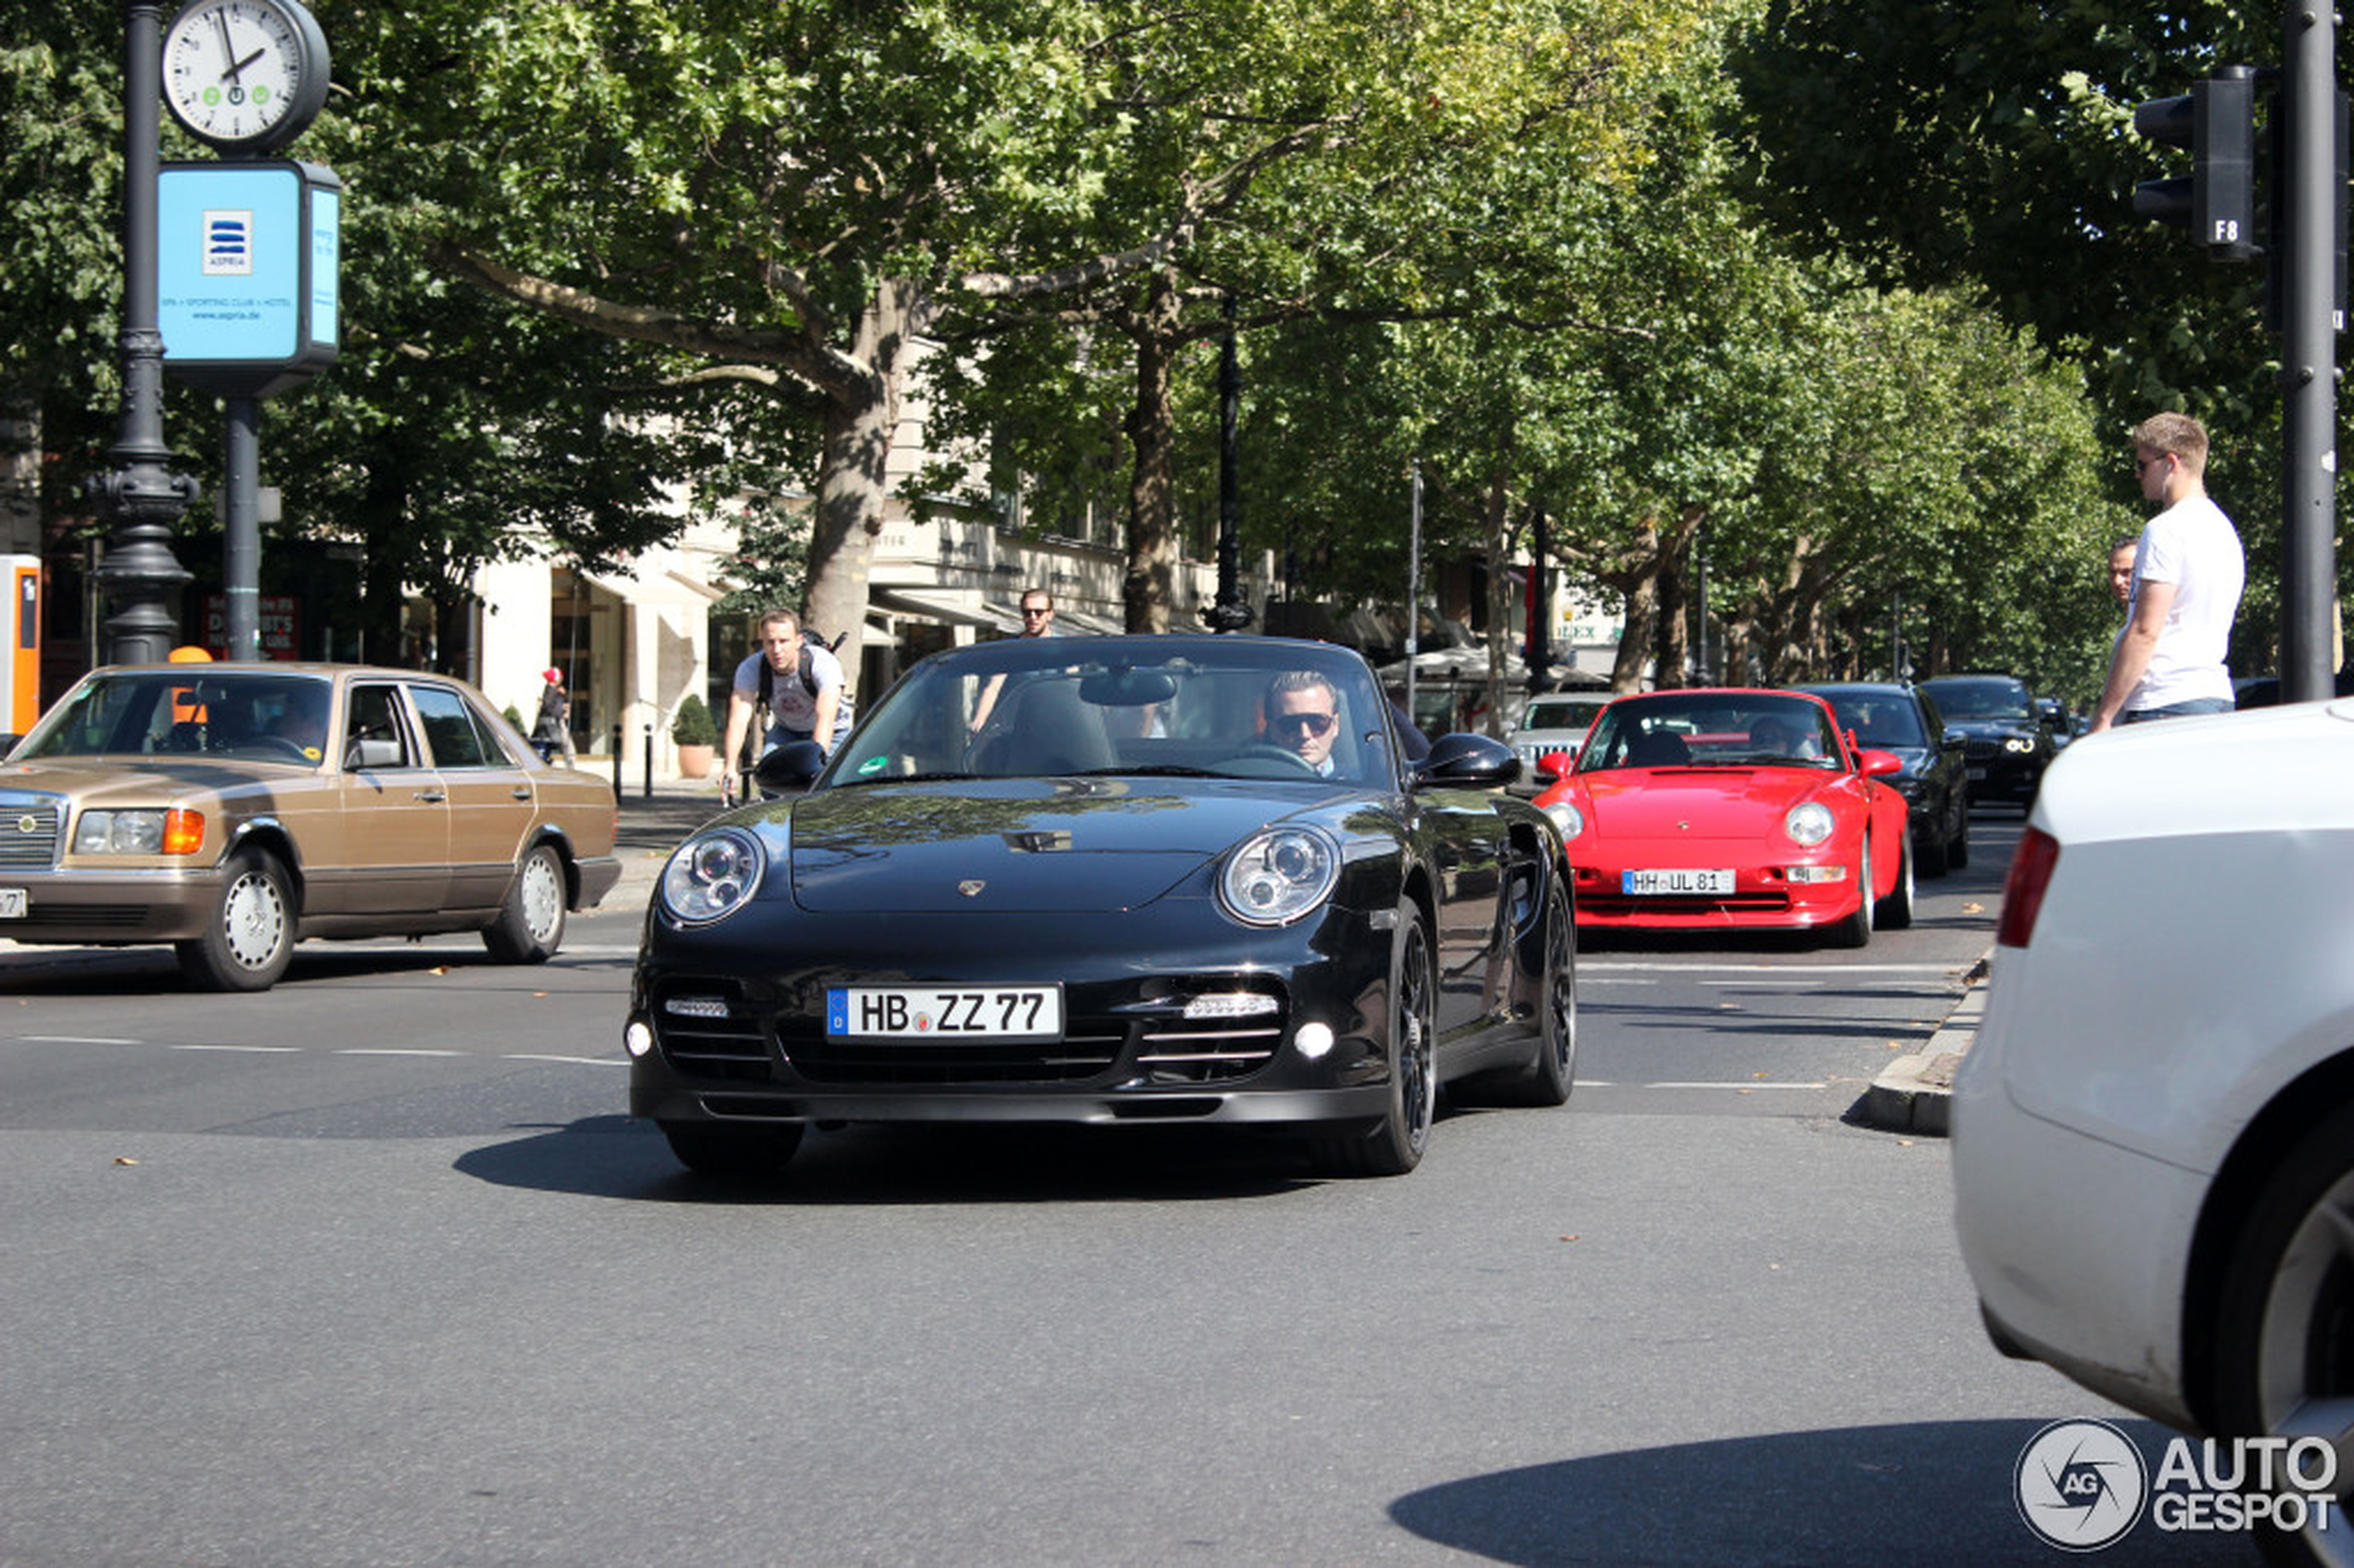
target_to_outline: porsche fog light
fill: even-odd
[[[1832,835],[1836,822],[1830,810],[1819,802],[1806,802],[1790,811],[1785,819],[1785,832],[1793,842],[1809,848],[1821,844]]]
[[[1565,799],[1548,804],[1543,808],[1546,814],[1556,825],[1565,841],[1576,838],[1582,832],[1584,825],[1582,815],[1573,803]]]
[[[757,840],[747,832],[728,828],[696,836],[680,846],[666,863],[659,887],[664,907],[681,923],[699,926],[724,918],[750,902],[759,884],[766,862]]]
[[[1218,883],[1222,905],[1233,917],[1252,925],[1273,926],[1290,923],[1322,905],[1335,883],[1340,859],[1337,846],[1322,832],[1305,828],[1278,828],[1256,834],[1229,856]]]
[[[1327,1024],[1312,1022],[1302,1026],[1295,1032],[1294,1046],[1303,1057],[1311,1061],[1320,1059],[1330,1052],[1335,1043],[1335,1033]]]

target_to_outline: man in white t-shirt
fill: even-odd
[[[2235,704],[2225,656],[2245,579],[2245,555],[2234,525],[2204,488],[2208,436],[2196,421],[2182,413],[2155,414],[2135,430],[2136,471],[2145,500],[2164,506],[2145,528],[2137,543],[2127,623],[2117,638],[2107,678],[2089,730],[2095,733],[2119,724],[2231,711]]]
[[[830,752],[844,684],[842,666],[829,651],[804,643],[798,616],[788,609],[772,609],[763,614],[758,630],[760,651],[740,661],[732,679],[723,754],[722,793],[732,799],[740,790],[740,768],[745,741],[764,695],[763,666],[766,665],[766,693],[768,726],[759,751],[763,755],[792,741],[810,740]],[[808,660],[808,680],[803,678],[803,659]]]

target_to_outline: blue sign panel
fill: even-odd
[[[266,397],[298,384],[334,361],[337,350],[340,182],[324,168],[294,162],[165,165],[158,178],[158,322],[164,341],[165,367],[190,384],[222,396]]]

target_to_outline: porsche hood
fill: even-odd
[[[1777,832],[1786,813],[1842,775],[1804,768],[1684,769],[1599,772],[1581,776],[1594,826],[1613,842],[1646,838],[1694,841],[1712,839],[1749,840],[1767,831]]]
[[[818,914],[1116,912],[1141,907],[1168,893],[1226,851],[1272,822],[1265,782],[1233,788],[1205,779],[1170,788],[1131,778],[863,785],[825,790],[796,801],[791,813],[791,893],[800,906]],[[1322,791],[1302,786],[1303,809]]]

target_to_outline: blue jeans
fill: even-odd
[[[2190,700],[2158,708],[2130,710],[2120,716],[2120,725],[2233,712],[2235,704],[2229,699],[2210,698]]]

